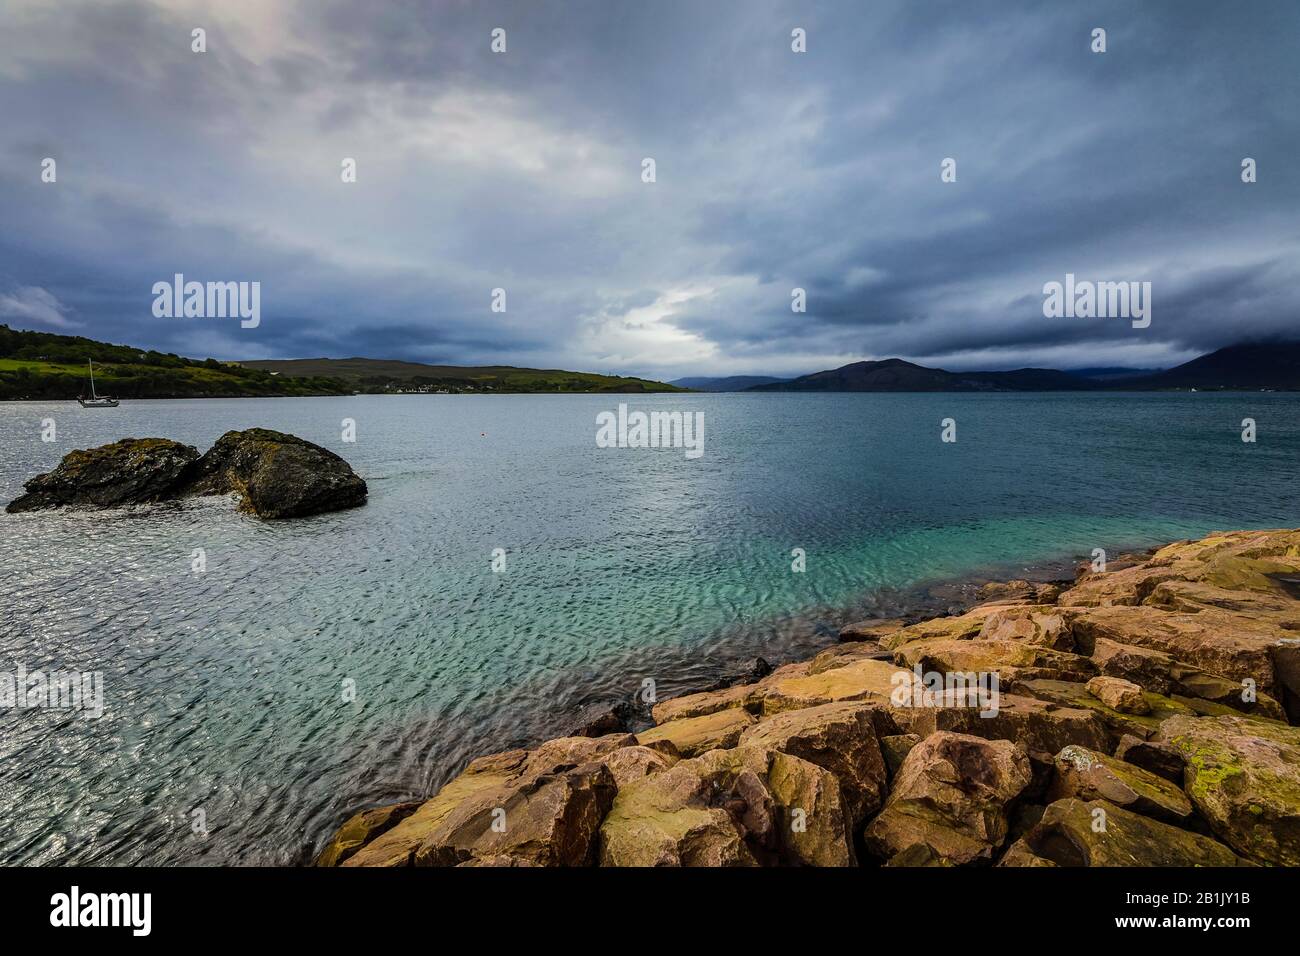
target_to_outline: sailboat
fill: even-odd
[[[117,399],[107,396],[98,396],[95,389],[93,373],[93,360],[88,360],[90,374],[91,392],[91,396],[88,400],[84,395],[78,398],[79,404],[83,407],[89,408],[108,407],[116,407],[120,404]]]

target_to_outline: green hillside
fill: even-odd
[[[241,397],[349,394],[355,389],[340,380],[318,377],[296,378],[276,377],[265,371],[225,364],[212,359],[194,360],[172,354],[98,342],[83,337],[15,330],[0,324],[0,400],[41,399],[70,400],[89,392],[87,360],[94,359],[97,392],[121,398]]]
[[[0,400],[70,400],[89,392],[87,361],[94,360],[97,392],[126,399],[152,398],[294,396],[416,392],[421,393],[627,393],[684,391],[674,386],[645,379],[548,369],[544,370],[505,366],[463,367],[368,359],[305,359],[225,363],[211,359],[195,360],[173,354],[99,342],[82,337],[13,329],[0,324]]]
[[[362,358],[334,359],[312,359],[249,361],[242,363],[246,367],[287,376],[326,376],[346,381],[362,392],[483,392],[524,393],[617,392],[624,393],[685,391],[665,383],[633,377],[614,376],[552,369],[536,369],[507,366],[451,366]]]

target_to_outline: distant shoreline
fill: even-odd
[[[1022,396],[1063,395],[1084,395],[1102,397],[1161,395],[1222,394],[1245,395],[1269,394],[1292,395],[1300,394],[1300,389],[1227,387],[1218,389],[1176,388],[1154,389],[1052,389],[1036,391],[1002,390],[975,391],[909,390],[856,390],[772,391],[764,390],[718,391],[679,388],[669,391],[521,391],[503,390],[451,392],[381,391],[341,393],[229,395],[173,395],[140,397],[117,396],[129,403],[148,401],[294,399],[321,398],[339,399],[364,396],[383,397],[484,397],[530,395],[535,396],[603,396],[612,397],[677,395],[686,396],[761,395],[870,395]],[[76,403],[76,396],[36,398],[0,398],[0,405],[26,403]]]

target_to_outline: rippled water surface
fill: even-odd
[[[594,418],[619,400],[600,396],[368,396],[348,398],[129,402],[114,410],[84,410],[66,403],[0,404],[0,497],[7,500],[69,450],[132,436],[170,436],[206,449],[224,430],[262,425],[295,433],[341,453],[371,485],[367,507],[301,521],[261,523],[216,498],[116,512],[0,515],[0,668],[102,670],[107,710],[98,721],[48,711],[0,711],[0,860],[9,863],[299,863],[350,810],[430,792],[473,755],[553,736],[583,701],[631,695],[650,676],[663,694],[705,683],[730,661],[760,652],[776,660],[833,640],[833,627],[919,585],[1232,528],[1299,525],[1300,397],[1284,395],[751,395],[632,396],[631,406],[705,412],[705,455],[690,461],[679,451],[597,449]],[[958,443],[939,442],[942,418],[957,419]],[[1242,418],[1258,420],[1259,442],[1240,441]],[[340,442],[341,419],[357,420],[357,443]],[[807,572],[791,573],[791,549],[806,550]],[[44,418],[56,419],[58,443],[40,441]],[[491,572],[492,549],[507,550],[505,573]],[[193,811],[204,812],[208,836],[192,833]],[[196,548],[206,551],[207,571],[191,570]],[[356,703],[342,700],[345,680],[355,681]]]

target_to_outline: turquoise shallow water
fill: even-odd
[[[225,430],[260,425],[290,431],[342,453],[371,484],[366,508],[296,522],[259,523],[216,499],[118,512],[0,515],[0,668],[103,670],[107,710],[99,721],[42,711],[0,712],[0,861],[11,863],[283,863],[300,861],[351,809],[429,792],[473,755],[551,736],[583,701],[630,695],[650,676],[663,694],[707,682],[726,662],[757,653],[779,660],[834,639],[832,630],[854,615],[891,606],[922,583],[1027,567],[1229,528],[1300,525],[1300,395],[1258,394],[467,396],[132,402],[112,411],[41,402],[0,405],[0,498],[13,498],[26,477],[52,467],[65,452],[131,435],[176,437],[204,449]],[[705,455],[689,461],[680,450],[598,449],[595,416],[623,400],[635,408],[705,412]],[[958,442],[940,443],[940,419],[956,418]],[[1259,442],[1240,442],[1242,418],[1258,420]],[[356,419],[357,443],[340,441],[341,419]],[[59,442],[40,441],[42,418],[57,422]],[[805,549],[807,572],[791,573],[791,549]],[[506,549],[506,571],[492,573],[492,549]],[[191,571],[193,549],[206,551],[207,571]],[[191,832],[195,809],[204,811],[207,836]],[[355,682],[357,702],[342,700],[344,680]]]

